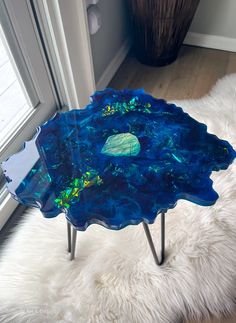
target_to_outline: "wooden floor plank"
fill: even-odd
[[[181,99],[198,98],[208,93],[217,80],[227,74],[236,73],[236,53],[189,46],[182,46],[177,60],[170,65],[163,67],[151,67],[140,64],[132,54],[127,58],[111,82],[109,86],[117,89],[128,88],[143,88],[148,92],[157,97],[161,97],[168,100]]]
[[[116,74],[115,78],[113,78],[113,79],[109,86],[116,89],[129,88],[131,83],[131,81],[134,77],[138,69],[140,64],[131,56],[128,56]]]
[[[172,69],[170,64],[167,77],[169,77],[170,81],[168,86],[168,90],[166,94],[166,100],[176,99],[180,99],[185,98],[183,99],[193,98],[193,94],[194,88],[198,74],[198,69],[200,57],[199,48],[189,47],[191,46],[184,46],[180,51],[178,59]]]
[[[236,73],[236,54],[234,53],[229,53],[229,58],[227,68],[227,74],[234,73]]]
[[[227,74],[227,70],[229,57],[229,53],[228,52],[210,49],[204,49],[206,50],[201,50],[200,57],[197,68],[198,72],[198,76],[195,84],[193,90],[193,98],[198,98],[204,95],[209,92],[213,84],[220,78]]]

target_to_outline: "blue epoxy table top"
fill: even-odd
[[[89,224],[96,223],[101,224],[111,229],[120,229],[130,224],[137,224],[143,221],[153,223],[158,213],[174,207],[179,199],[185,199],[203,206],[213,205],[219,197],[212,187],[211,172],[226,168],[232,163],[236,153],[227,141],[221,140],[214,135],[207,133],[207,127],[193,119],[179,107],[148,95],[142,90],[128,90],[116,91],[111,88],[95,93],[89,105],[84,109],[57,114],[50,120],[39,128],[34,138],[25,144],[22,150],[1,164],[7,180],[7,186],[13,197],[23,204],[40,208],[45,217],[53,217],[64,212],[68,220],[79,230],[85,230]]]

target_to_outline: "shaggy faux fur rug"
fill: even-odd
[[[218,315],[233,311],[235,303],[236,289],[236,162],[226,170],[212,174],[215,189],[221,197],[213,207],[201,207],[186,201],[180,201],[175,209],[168,211],[166,218],[166,240],[167,259],[163,266],[157,267],[153,260],[142,226],[130,226],[120,231],[110,231],[98,225],[91,225],[86,232],[78,232],[76,259],[71,262],[67,253],[66,230],[66,223],[63,215],[50,220],[46,219],[36,210],[30,210],[25,220],[20,226],[7,244],[0,263],[0,322],[33,323],[59,322],[88,323],[176,323],[185,318],[204,318],[211,314]],[[209,132],[227,140],[236,148],[236,74],[226,77],[218,82],[209,95],[199,100],[191,100],[176,103],[196,119],[207,124]],[[159,237],[159,219],[150,227],[157,245]]]

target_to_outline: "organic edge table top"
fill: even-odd
[[[227,168],[236,156],[236,152],[227,141],[221,140],[214,135],[207,133],[207,126],[193,119],[179,107],[155,98],[141,90],[127,90],[117,91],[110,88],[93,94],[90,104],[84,109],[74,110],[56,115],[40,127],[32,140],[25,143],[24,148],[18,153],[10,157],[2,166],[7,182],[8,189],[16,200],[26,205],[40,208],[45,217],[53,217],[64,212],[69,222],[78,230],[85,230],[91,223],[97,223],[111,229],[120,229],[130,224],[137,224],[143,221],[153,223],[158,213],[174,207],[179,199],[185,199],[203,206],[213,205],[219,197],[212,187],[211,172]]]

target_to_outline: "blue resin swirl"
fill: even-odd
[[[236,156],[234,149],[227,141],[221,140],[214,135],[207,133],[207,127],[193,119],[179,107],[148,95],[142,90],[126,90],[118,91],[110,89],[95,93],[89,105],[85,109],[66,112],[57,115],[39,128],[37,134],[31,141],[27,142],[22,150],[1,164],[7,180],[9,192],[21,203],[39,208],[46,217],[53,217],[63,212],[76,229],[85,230],[91,223],[97,223],[111,229],[120,229],[130,224],[137,224],[143,221],[153,223],[158,213],[174,207],[178,199],[185,199],[203,206],[213,205],[219,197],[212,187],[211,172],[227,168]]]

